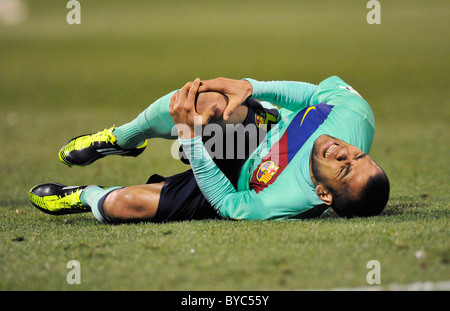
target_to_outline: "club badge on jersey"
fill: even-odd
[[[260,182],[267,184],[277,172],[279,168],[273,161],[266,161],[260,165],[256,175],[256,179]]]

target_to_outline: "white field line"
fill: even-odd
[[[416,282],[408,284],[395,284],[395,283],[387,285],[376,285],[359,287],[345,288],[334,288],[329,291],[450,291],[450,281],[446,281],[436,282],[428,281],[426,282]],[[322,289],[318,291],[323,291]]]

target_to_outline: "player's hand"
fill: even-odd
[[[196,99],[200,84],[200,79],[197,78],[194,82],[189,82],[179,91],[172,96],[170,102],[170,113],[176,126],[181,139],[192,139],[195,135],[195,127],[206,125],[213,116],[215,112],[215,104],[211,105],[209,109],[200,114],[196,113],[195,105]]]
[[[207,80],[202,81],[198,92],[216,91],[228,96],[229,102],[223,113],[223,119],[226,121],[236,108],[242,104],[246,99],[252,95],[253,89],[250,82],[243,80],[237,80],[225,78],[215,78],[217,79]]]

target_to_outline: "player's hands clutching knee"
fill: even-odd
[[[179,91],[172,96],[170,102],[170,112],[181,139],[190,139],[196,136],[195,128],[204,125],[208,124],[209,120],[214,116],[215,110],[215,104],[213,104],[206,110],[200,114],[196,113],[195,105],[196,99],[200,84],[200,79],[197,78],[194,82],[189,82]]]
[[[199,88],[199,92],[216,91],[228,96],[229,102],[223,113],[223,119],[227,121],[229,117],[237,107],[247,100],[246,99],[252,95],[253,91],[251,83],[245,80],[237,80],[225,78],[215,78],[217,79],[207,80],[201,81],[201,84]]]

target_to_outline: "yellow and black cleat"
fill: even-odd
[[[117,144],[117,140],[113,133],[114,127],[96,133],[84,135],[72,139],[62,147],[59,153],[59,159],[65,164],[69,166],[75,165],[78,166],[86,166],[105,156],[112,155],[131,156],[135,157],[141,154],[147,146],[147,140],[137,147],[129,149],[122,148]]]
[[[47,183],[33,187],[29,192],[29,199],[32,204],[40,210],[46,213],[54,215],[58,215],[78,213],[87,212],[91,210],[89,206],[83,205],[80,199],[81,192],[87,186],[67,186],[57,183]]]

